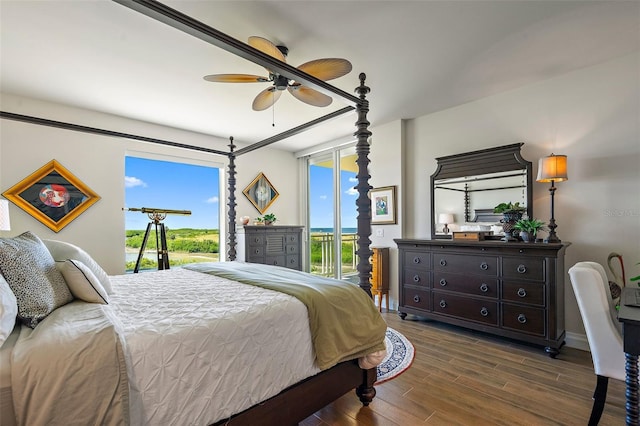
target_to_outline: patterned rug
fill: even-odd
[[[377,368],[377,378],[376,385],[394,378],[409,368],[414,358],[414,347],[407,338],[397,331],[391,328],[387,328],[385,339],[385,343],[387,348],[387,354],[380,365]]]

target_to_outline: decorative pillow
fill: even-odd
[[[113,294],[110,280],[107,274],[97,262],[85,251],[79,247],[67,242],[45,239],[43,242],[55,260],[61,262],[70,259],[75,259],[85,264],[93,273],[98,279],[107,294]]]
[[[63,262],[57,262],[60,270],[71,292],[75,298],[91,303],[108,304],[108,295],[98,279],[92,271],[83,263],[77,260],[72,259],[68,259]]]
[[[2,346],[14,328],[18,311],[17,302],[16,298],[3,276],[0,274],[0,347]]]
[[[13,238],[0,238],[0,271],[9,285],[17,300],[18,310],[18,318],[31,328],[35,328],[37,324],[54,310],[72,301],[73,297],[62,275],[55,267],[55,262],[46,247],[38,237],[29,231]]]

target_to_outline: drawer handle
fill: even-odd
[[[480,313],[483,317],[487,317],[489,315],[489,311],[488,310],[486,307],[482,307],[480,311]]]
[[[520,324],[525,324],[527,321],[527,319],[525,315],[523,314],[519,314],[517,318],[518,322],[522,323]]]
[[[290,264],[295,264],[296,262],[296,260],[295,259],[291,259],[290,262]]]
[[[277,265],[276,266],[278,265],[278,261],[276,260],[277,261],[273,261],[273,265]]]
[[[417,295],[416,294],[413,298],[413,300],[415,303],[419,303],[420,301],[420,297]]]
[[[421,263],[421,259],[420,258],[416,256],[416,257],[413,258],[413,262],[414,264],[418,264]]]
[[[525,289],[523,288],[519,288],[517,292],[517,295],[522,298],[525,297],[526,297],[527,293]]]
[[[521,273],[522,274],[526,272],[527,270],[526,266],[522,264],[519,264],[517,268],[517,272]]]
[[[446,266],[447,263],[445,259],[441,259],[439,263],[440,263],[441,266]]]
[[[420,276],[418,275],[414,275],[413,280],[415,282],[419,282],[420,280]]]
[[[259,254],[260,253],[260,249],[256,249],[255,252],[255,254]]]
[[[443,285],[443,287],[447,285],[447,283],[446,279],[442,278],[439,282],[442,287]]]
[[[486,262],[482,262],[480,265],[480,269],[483,270],[487,270],[488,268],[488,264]]]
[[[260,242],[260,238],[256,237],[254,240],[254,242],[257,242],[255,243]]]
[[[440,300],[439,304],[441,308],[446,308],[447,304],[445,300],[443,299],[444,300]]]
[[[480,290],[483,292],[487,292],[489,288],[487,284],[486,283],[482,283],[480,287]]]

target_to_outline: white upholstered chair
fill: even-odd
[[[608,279],[604,269],[600,264],[593,262],[577,262],[569,271],[571,282],[577,301],[586,332],[594,366],[597,382],[593,397],[594,401],[589,423],[590,426],[598,424],[604,408],[609,378],[625,381],[625,361],[621,328],[621,324],[617,319],[617,313],[609,289]]]

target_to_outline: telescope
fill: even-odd
[[[169,261],[167,244],[165,226],[162,222],[168,214],[185,215],[191,215],[191,211],[187,210],[179,210],[152,208],[141,207],[143,208],[132,208],[122,209],[127,211],[140,212],[148,215],[151,222],[148,223],[133,272],[138,273],[150,232],[152,224],[155,225],[156,243],[156,247],[158,263],[158,270],[169,269]]]
[[[131,211],[136,211],[140,212],[144,214],[161,214],[168,215],[166,214],[187,215],[191,215],[191,211],[187,210],[174,210],[170,209],[150,208],[143,207],[141,208],[128,208],[124,210]]]

